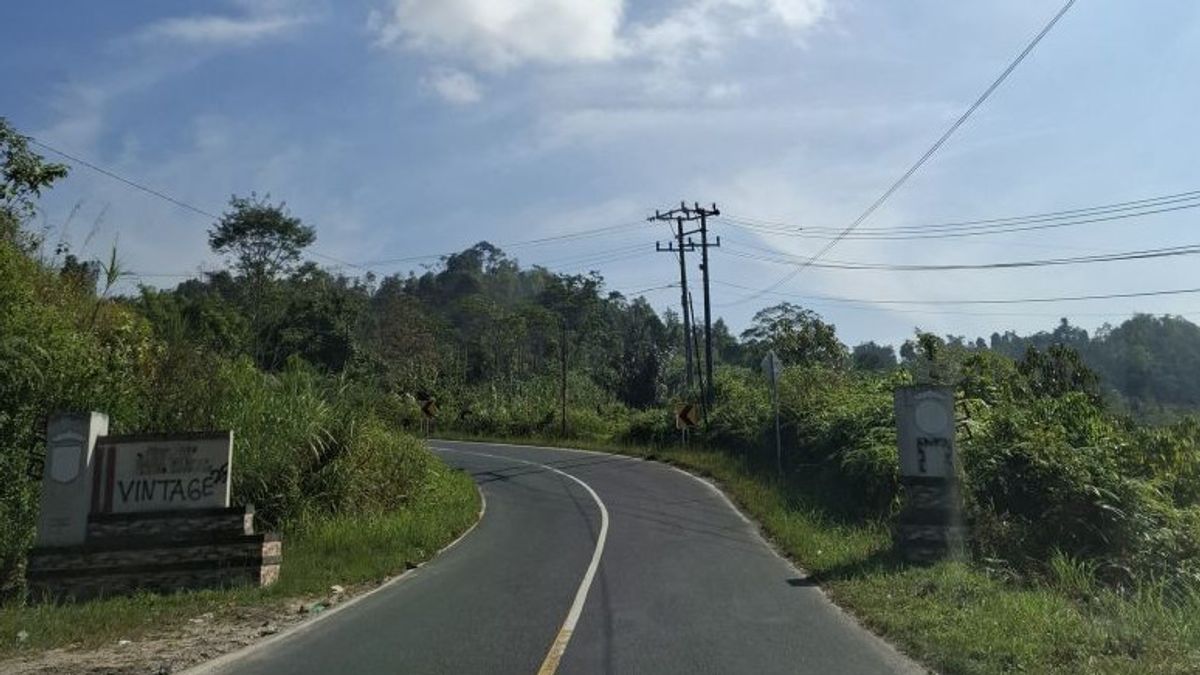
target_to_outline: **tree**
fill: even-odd
[[[638,298],[623,309],[618,318],[620,325],[620,345],[609,346],[614,360],[615,381],[613,388],[619,399],[631,407],[646,408],[658,402],[662,365],[662,355],[665,350],[665,328],[645,298]]]
[[[209,233],[209,243],[214,252],[232,257],[236,269],[255,285],[260,286],[291,270],[300,257],[302,251],[316,240],[315,230],[287,213],[284,202],[274,205],[268,202],[269,195],[260,198],[252,192],[250,197],[232,196],[230,202],[231,210],[225,213]]]
[[[874,371],[889,370],[897,366],[897,358],[894,348],[890,345],[880,345],[872,341],[854,346],[851,357],[854,369]]]
[[[29,138],[19,134],[4,117],[0,117],[0,155],[4,159],[0,169],[0,239],[16,240],[20,222],[34,213],[35,199],[40,196],[41,190],[67,175],[68,169],[65,165],[45,162],[43,157],[29,149]]]
[[[282,304],[284,308],[263,330],[260,354],[261,367],[272,370],[282,368],[291,356],[299,356],[309,363],[327,372],[342,372],[358,351],[357,339],[362,317],[366,309],[368,295],[365,287],[344,277],[333,278],[324,270],[302,268],[303,273],[289,278]]]
[[[741,346],[723,319],[718,318],[713,322],[712,333],[714,348],[718,361],[722,363],[735,364],[740,363],[742,356]]]
[[[835,367],[844,366],[847,357],[846,348],[837,338],[834,325],[825,323],[816,312],[786,302],[760,310],[754,315],[751,327],[742,333],[742,339],[748,342],[748,347],[759,358],[772,348],[786,364],[817,364]]]
[[[915,332],[915,339],[906,340],[900,349],[900,356],[917,383],[946,385],[958,383],[962,362],[968,354],[962,339],[948,341],[937,335],[917,328]]]
[[[1073,392],[1083,392],[1096,404],[1101,400],[1098,376],[1085,365],[1077,350],[1062,344],[1053,344],[1043,352],[1030,346],[1022,360],[1017,363],[1017,370],[1025,378],[1034,394],[1040,396],[1057,397]]]

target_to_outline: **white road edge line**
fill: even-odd
[[[600,562],[605,545],[609,526],[609,515],[604,503],[590,485],[573,475],[548,465],[538,463],[517,458],[438,446],[434,449],[445,451],[516,462],[545,469],[570,479],[584,488],[598,506],[601,517],[601,526],[590,563],[577,590],[572,604],[563,623],[538,671],[538,675],[553,675],[556,671],[580,617]]]
[[[410,578],[420,570],[465,539],[483,521],[487,507],[486,496],[476,483],[476,491],[480,498],[480,507],[476,520],[462,533],[455,539],[444,546],[428,559],[396,576],[389,579],[375,588],[349,599],[263,640],[255,642],[207,661],[201,662],[182,671],[179,675],[208,675],[222,672],[235,663],[281,641],[292,638],[311,629],[320,622],[368,598]]]
[[[585,449],[500,442],[445,439],[429,439],[444,442],[569,452],[617,458],[659,466],[687,477],[701,484],[717,496],[747,525],[762,544],[800,577],[806,577],[810,574],[801,568],[770,540],[759,523],[750,517],[714,482],[672,464],[643,457]],[[889,658],[900,672],[916,674],[931,674],[936,672],[923,665],[864,625],[859,619],[831,599],[824,588],[818,586],[817,590],[835,611],[840,620],[846,625],[865,632],[869,640]]]

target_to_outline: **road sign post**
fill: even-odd
[[[965,531],[961,523],[961,506],[958,488],[957,463],[954,445],[955,426],[954,397],[952,388],[920,385],[897,388],[894,395],[901,484],[904,495],[904,502],[893,533],[895,545],[906,559],[915,562],[930,562],[944,557],[960,555],[964,547]]]
[[[775,415],[775,432],[776,448],[777,470],[781,476],[783,472],[781,445],[780,412],[780,406],[778,394],[778,381],[782,372],[783,364],[775,352],[771,349],[761,363],[762,369],[769,381],[772,401]]]
[[[676,427],[681,433],[682,441],[685,447],[687,444],[689,431],[697,426],[700,421],[700,408],[697,404],[688,402],[677,407],[675,413],[675,423]]]
[[[424,435],[427,436],[430,434],[433,422],[436,418],[438,412],[438,408],[435,401],[431,398],[427,398],[419,401],[422,415],[422,430]]]

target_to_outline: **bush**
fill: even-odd
[[[807,475],[811,483],[840,508],[858,514],[880,517],[889,513],[896,502],[898,487],[898,460],[896,448],[892,392],[898,376],[879,376],[857,372],[832,371],[812,368],[791,368],[786,370],[780,385],[785,430],[799,464],[796,470]]]
[[[716,402],[710,416],[706,440],[709,444],[733,450],[746,451],[762,448],[767,437],[766,430],[773,427],[773,411],[767,382],[760,373],[744,368],[722,367],[716,370],[714,381],[714,391]]]
[[[59,276],[25,255],[11,242],[0,238],[0,594],[10,594],[20,587],[25,550],[31,545],[38,504],[38,482],[27,474],[32,456],[41,456],[46,419],[57,410],[104,410],[112,416],[112,432],[129,431],[142,425],[145,414],[144,401],[157,353],[147,325],[136,314],[116,304],[103,303],[69,277]]]
[[[420,491],[429,489],[443,466],[414,439],[399,430],[405,416],[415,414],[416,407],[371,385],[320,373],[296,358],[277,374],[264,373],[247,357],[228,359],[180,338],[168,343],[154,336],[147,321],[128,303],[97,298],[92,290],[28,257],[9,241],[0,240],[0,593],[10,595],[21,591],[25,553],[32,544],[40,484],[26,472],[31,455],[41,455],[46,418],[59,410],[98,410],[109,414],[111,433],[216,429],[234,429],[233,503],[254,503],[263,527],[289,528],[317,517],[381,513],[399,508]]]

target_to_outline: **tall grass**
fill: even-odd
[[[339,515],[292,525],[284,530],[284,561],[279,582],[267,588],[245,588],[117,597],[76,604],[46,604],[24,605],[16,602],[0,605],[0,659],[38,650],[55,648],[90,649],[122,639],[136,640],[169,632],[195,618],[213,612],[212,621],[236,620],[241,608],[267,607],[279,612],[295,610],[287,603],[300,599],[325,599],[334,583],[345,587],[381,581],[429,558],[475,521],[479,508],[478,492],[469,476],[440,465],[424,490],[418,491],[404,507],[392,512],[360,516]]]

